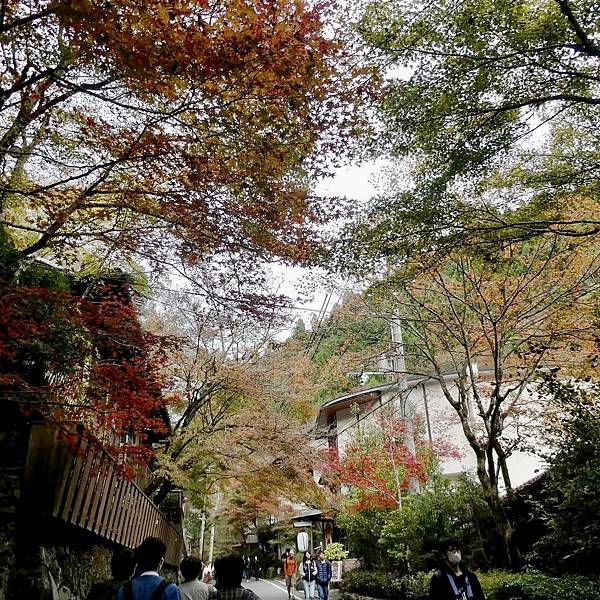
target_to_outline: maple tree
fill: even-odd
[[[134,0],[106,3],[64,1],[3,3],[0,18],[5,63],[1,73],[0,140],[2,226],[18,237],[22,257],[48,252],[63,258],[68,249],[85,243],[116,257],[135,254],[159,262],[177,254],[191,264],[214,253],[236,258],[244,267],[240,274],[253,266],[252,256],[270,254],[291,259],[305,258],[310,244],[310,224],[321,216],[319,205],[308,191],[307,175],[323,174],[326,162],[343,147],[339,142],[353,132],[352,99],[361,96],[355,85],[342,109],[341,51],[328,5],[288,1],[237,0],[233,2]],[[335,145],[329,142],[332,134],[339,136]]]
[[[597,303],[599,263],[594,238],[586,237],[570,242],[557,234],[550,237],[492,247],[481,245],[478,254],[467,249],[456,250],[445,260],[431,263],[426,256],[381,283],[380,290],[387,303],[397,307],[402,321],[408,372],[426,376],[436,381],[460,420],[464,434],[476,457],[477,473],[486,500],[495,518],[499,539],[505,550],[507,564],[517,564],[519,559],[512,542],[513,527],[500,500],[501,481],[510,496],[512,490],[508,458],[526,440],[531,443],[544,406],[543,395],[536,391],[544,370],[558,372],[564,377],[590,375],[598,359]],[[454,390],[443,376],[448,368],[458,375]]]
[[[324,471],[327,481],[331,485],[348,487],[350,491],[350,498],[346,503],[354,511],[381,509],[401,509],[403,505],[403,497],[408,493],[410,480],[415,479],[421,482],[425,482],[441,459],[456,455],[456,450],[448,445],[428,442],[414,433],[419,431],[418,422],[408,429],[407,420],[398,416],[394,408],[384,407],[375,413],[372,424],[368,424],[359,429],[341,453],[336,449],[329,449]],[[415,436],[416,450],[414,454],[407,442],[407,433],[410,429],[410,435]]]
[[[125,460],[132,468],[151,459],[150,442],[167,433],[161,370],[176,340],[142,330],[132,298],[130,283],[122,273],[105,274],[101,279],[70,280],[62,273],[46,264],[22,270],[20,283],[3,286],[0,292],[0,391],[3,402],[16,402],[25,417],[44,417],[60,428],[67,437],[72,437],[80,426],[85,427],[94,439],[113,455]]]
[[[0,5],[0,42],[3,59],[0,74],[0,235],[2,239],[2,295],[3,334],[14,338],[0,346],[1,359],[11,364],[3,384],[7,392],[36,395],[39,409],[57,417],[55,398],[62,398],[67,374],[74,385],[78,373],[92,371],[84,389],[69,391],[81,400],[78,412],[69,401],[69,414],[61,417],[65,424],[100,416],[121,432],[133,407],[140,418],[146,409],[165,402],[151,384],[140,381],[145,371],[144,355],[156,360],[146,380],[161,388],[162,343],[133,324],[137,320],[130,305],[111,306],[110,318],[101,323],[102,303],[92,296],[93,285],[60,289],[26,278],[44,260],[75,278],[90,257],[98,264],[94,278],[102,285],[102,273],[131,269],[135,259],[157,277],[166,271],[193,286],[195,293],[242,311],[267,312],[280,298],[262,294],[266,275],[261,266],[268,259],[305,260],[315,241],[314,225],[323,217],[322,205],[309,191],[308,177],[323,174],[343,145],[335,142],[354,134],[356,100],[362,96],[361,85],[347,89],[345,57],[329,4],[292,1],[119,0],[115,2],[56,0],[11,0]],[[106,339],[145,349],[126,357],[108,373],[109,365],[95,345]],[[35,383],[19,370],[29,352],[36,364],[48,363],[53,369],[39,367]],[[134,339],[128,342],[115,333],[120,326],[126,339],[130,322]],[[60,382],[47,374],[61,369]],[[63,347],[64,331],[73,333]]]

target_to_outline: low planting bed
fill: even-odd
[[[478,574],[484,591],[488,600],[600,600],[600,580],[576,576],[553,577],[536,572],[512,573],[501,571]],[[363,600],[371,598],[382,600],[419,600],[427,598],[429,583],[432,573],[423,573],[401,576],[397,574],[359,569],[345,575],[341,587],[344,600]]]

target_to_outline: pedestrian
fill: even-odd
[[[292,589],[295,583],[295,576],[298,569],[298,566],[293,552],[288,552],[286,559],[284,563],[284,573],[285,581],[288,593],[288,600],[291,600],[292,593]]]
[[[316,583],[317,567],[316,562],[309,551],[306,551],[303,556],[303,559],[299,567],[299,571],[302,581],[304,590],[305,600],[315,600],[316,590],[315,592]]]
[[[261,567],[257,556],[255,556],[251,561],[250,565],[251,577],[253,576],[257,582],[259,580],[259,576],[261,571]]]
[[[86,600],[114,600],[118,591],[133,575],[136,563],[135,556],[131,550],[127,549],[116,550],[111,557],[111,569],[112,579],[94,584],[87,595]]]
[[[209,594],[209,589],[206,583],[199,580],[203,572],[203,563],[199,558],[193,557],[185,557],[180,564],[180,571],[184,581],[179,587],[182,600],[208,600]]]
[[[216,591],[209,596],[209,600],[260,600],[260,597],[251,590],[241,586],[244,568],[244,562],[241,556],[235,554],[231,554],[217,559],[214,564],[214,568]]]
[[[328,600],[329,592],[329,583],[332,577],[332,565],[325,557],[324,551],[321,548],[318,553],[318,559],[316,562],[317,569],[316,582],[316,586],[319,600]]]
[[[175,584],[169,583],[159,575],[166,553],[166,545],[160,539],[153,537],[147,537],[135,551],[137,565],[136,570],[140,574],[124,584],[118,592],[117,600],[182,600],[179,590]]]
[[[461,565],[462,558],[461,545],[458,539],[448,536],[440,541],[439,549],[440,567],[434,574],[430,582],[429,595],[429,600],[486,600],[477,575]]]

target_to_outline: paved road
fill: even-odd
[[[258,581],[243,581],[242,586],[252,590],[263,600],[287,600],[287,589],[283,580],[279,579],[271,580],[261,579]],[[304,593],[301,591],[293,591],[293,600],[304,600]],[[336,590],[330,590],[329,600],[338,600],[340,593]]]

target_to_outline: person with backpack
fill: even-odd
[[[136,562],[134,553],[127,548],[122,550],[115,550],[111,559],[111,568],[112,578],[111,580],[99,582],[94,584],[87,595],[86,600],[114,600],[115,596],[120,588],[132,577],[135,568]]]
[[[306,551],[303,556],[302,562],[300,563],[299,572],[302,578],[303,588],[304,588],[305,600],[315,600],[316,591],[315,590],[317,571],[317,566],[310,552]]]
[[[253,591],[241,586],[244,569],[244,561],[241,556],[234,554],[221,557],[214,562],[214,570],[216,591],[209,596],[209,600],[262,600]]]
[[[180,564],[180,572],[184,580],[179,586],[179,588],[182,600],[208,600],[209,594],[209,589],[206,583],[199,580],[203,572],[203,563],[199,558],[193,557],[185,557]]]
[[[297,571],[298,567],[294,554],[294,552],[288,552],[285,560],[283,564],[284,568],[284,574],[288,595],[288,600],[291,600],[292,593],[292,589],[295,583],[295,575]]]
[[[169,583],[158,573],[164,563],[164,558],[166,554],[166,545],[160,539],[153,537],[147,537],[135,551],[135,555],[137,564],[136,571],[139,575],[135,576],[133,580],[126,582],[117,594],[117,600],[182,600],[179,590],[175,584]]]
[[[461,545],[458,539],[451,537],[441,539],[439,547],[440,567],[434,574],[430,582],[429,593],[429,600],[485,600],[485,596],[476,574],[461,565],[462,558]]]
[[[328,600],[329,592],[329,583],[332,577],[332,567],[331,562],[326,559],[324,551],[321,549],[318,553],[318,559],[316,562],[317,569],[316,584],[319,600]]]

